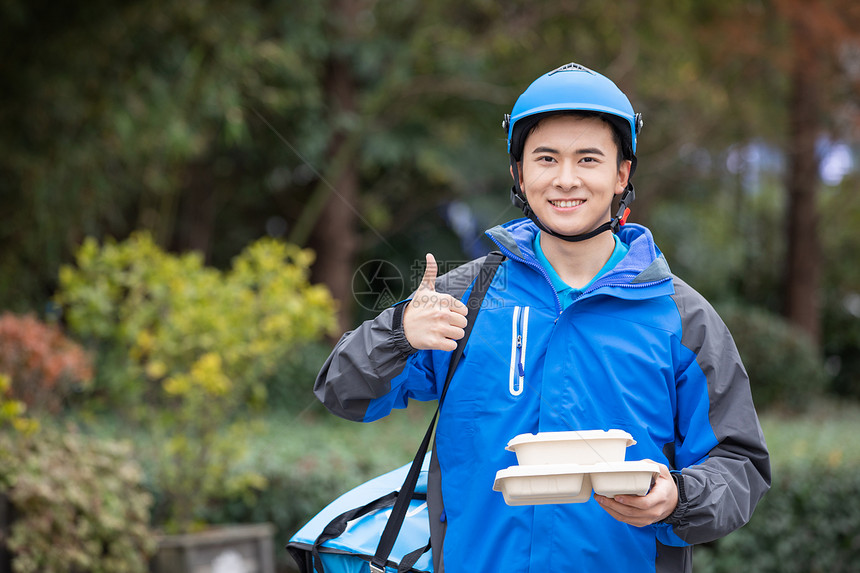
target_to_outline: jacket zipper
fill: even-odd
[[[561,314],[562,310],[560,298],[552,285],[552,281],[543,266],[538,263],[534,262],[513,254],[510,250],[498,243],[496,243],[504,255],[510,259],[521,262],[533,268],[541,274],[549,285],[554,295],[556,304],[556,311],[557,315]]]
[[[509,390],[512,396],[518,396],[523,392],[524,386],[525,364],[525,356],[527,343],[529,306],[523,307],[515,306],[512,322],[512,343],[511,360],[509,380]]]
[[[605,281],[598,281],[582,293],[577,299],[578,300],[588,295],[601,288],[608,287],[616,287],[636,289],[649,287],[657,285],[672,279],[668,276],[657,280],[642,283],[622,282],[618,281],[618,276],[611,276]]]

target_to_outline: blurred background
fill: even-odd
[[[277,570],[289,570],[283,544],[304,521],[344,490],[408,461],[427,421],[421,406],[365,428],[334,419],[315,404],[311,392],[315,373],[339,335],[416,287],[427,251],[449,269],[490,250],[482,230],[521,216],[509,203],[510,175],[501,118],[537,76],[573,60],[613,78],[644,118],[631,221],[650,226],[673,271],[710,299],[732,330],[748,368],[775,465],[775,485],[748,528],[697,552],[697,571],[847,571],[860,557],[860,507],[857,500],[860,447],[847,438],[860,428],[860,5],[852,0],[416,1],[81,1],[2,0],[0,8],[0,385],[2,438],[0,571],[68,571],[68,557],[50,557],[49,531],[66,530],[82,571],[145,570],[164,532],[187,532],[214,523],[273,523]],[[140,491],[135,499],[117,493],[97,511],[63,515],[70,499],[21,484],[89,483],[106,474],[124,475],[122,484],[98,483],[90,494],[97,501],[110,491]],[[105,558],[121,543],[135,548],[121,566]],[[134,471],[115,470],[131,459]],[[93,522],[81,530],[81,513]]]

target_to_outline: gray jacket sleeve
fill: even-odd
[[[384,397],[392,391],[391,381],[404,371],[410,356],[417,352],[409,343],[404,334],[402,322],[402,313],[407,301],[381,312],[376,318],[364,322],[358,328],[343,335],[324,364],[315,382],[314,393],[330,412],[338,416],[355,421],[365,421],[368,409],[372,401]],[[438,278],[435,284],[436,291],[461,299],[479,271],[484,257],[465,264]]]
[[[363,421],[370,401],[386,394],[390,389],[390,381],[402,371],[406,364],[409,355],[415,352],[406,338],[400,320],[405,302],[398,307],[387,308],[374,319],[367,321],[354,330],[343,335],[324,364],[315,382],[314,391],[317,398],[334,414],[353,421]]]
[[[707,542],[721,537],[742,526],[748,522],[757,503],[770,487],[771,473],[768,452],[752,399],[748,377],[729,331],[712,307],[697,293],[682,281],[675,279],[676,293],[674,298],[680,312],[683,331],[682,345],[693,352],[696,358],[683,376],[688,379],[705,377],[708,395],[707,421],[717,443],[708,453],[704,461],[685,467],[673,475],[679,488],[679,503],[675,511],[666,521],[680,538],[691,544]]]

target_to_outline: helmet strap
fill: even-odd
[[[518,164],[512,153],[510,158],[514,181],[511,191],[511,200],[514,206],[522,210],[525,215],[542,231],[560,239],[570,242],[577,242],[587,240],[608,230],[617,233],[621,226],[625,224],[630,212],[629,206],[635,198],[634,187],[628,176],[628,183],[621,195],[619,206],[616,215],[609,221],[586,233],[577,235],[566,235],[558,233],[545,226],[531,208],[519,184]]]

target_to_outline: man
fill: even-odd
[[[539,77],[520,97],[505,122],[514,184],[511,197],[527,216],[486,232],[507,258],[493,280],[441,410],[428,485],[434,571],[691,571],[691,545],[716,539],[745,524],[771,483],[768,453],[750,395],[749,381],[728,330],[704,298],[672,274],[647,228],[625,222],[634,193],[630,179],[635,169],[637,136],[642,123],[625,96],[609,79],[577,64],[569,64]],[[451,353],[466,327],[465,299],[481,261],[473,261],[437,279],[435,259],[428,254],[424,279],[413,297],[343,336],[319,374],[314,392],[333,413],[354,420],[373,421],[414,400],[438,399]],[[515,456],[504,448],[510,439],[522,433],[595,430],[626,430],[638,442],[627,450],[627,460],[650,459],[660,464],[660,472],[646,496],[597,496],[585,503],[509,507],[492,487],[496,471],[516,464]],[[612,203],[617,195],[621,201],[614,217]]]

